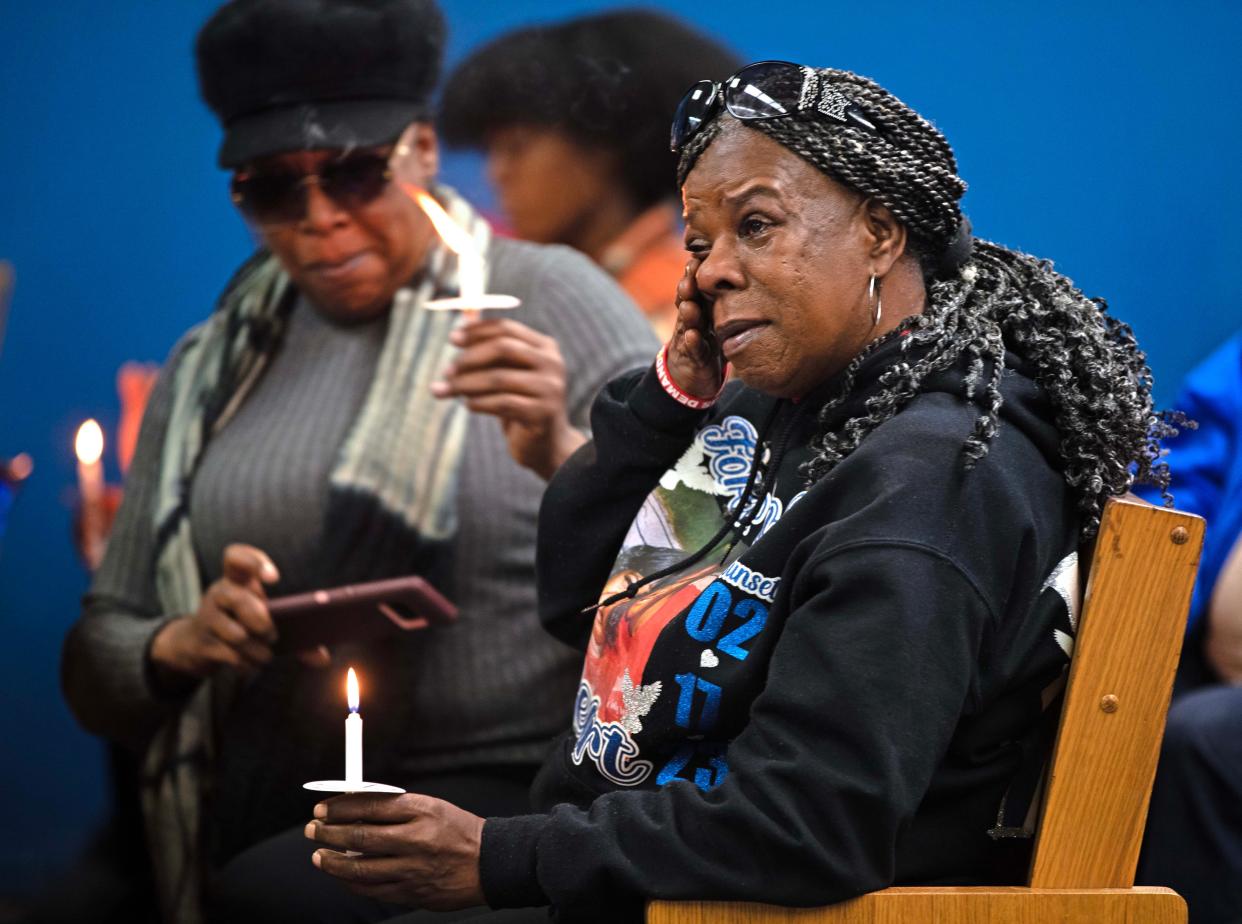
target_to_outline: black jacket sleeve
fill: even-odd
[[[596,603],[619,548],[642,503],[664,474],[693,442],[697,424],[708,412],[687,408],[665,394],[652,367],[624,374],[607,385],[598,396],[591,412],[592,441],[580,448],[556,473],[542,501],[536,563],[541,619],[550,633],[580,649],[584,648],[594,616],[582,611]],[[584,533],[583,524],[592,524],[590,533]]]
[[[545,895],[569,920],[616,920],[632,914],[643,898],[757,900],[802,907],[836,902],[892,883],[898,834],[914,814],[976,688],[978,655],[992,612],[967,575],[937,551],[920,545],[885,542],[810,552],[792,584],[789,617],[772,656],[769,676],[745,730],[728,746],[728,778],[707,793],[678,780],[657,791],[616,791],[597,798],[587,810],[561,804],[548,814],[486,821],[481,862],[484,890],[492,906],[529,904]]]

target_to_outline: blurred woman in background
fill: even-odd
[[[676,315],[671,296],[686,263],[674,182],[675,158],[667,146],[668,118],[688,86],[705,73],[730,73],[739,63],[725,47],[674,18],[647,10],[619,10],[511,32],[476,50],[448,77],[439,124],[446,143],[485,150],[489,177],[496,190],[504,217],[518,237],[542,243],[565,243],[585,253],[615,276],[648,317],[662,340],[671,334]]]

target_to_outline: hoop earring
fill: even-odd
[[[868,298],[874,303],[873,322],[873,327],[878,326],[882,316],[882,301],[878,289],[876,275],[871,275],[868,290]]]

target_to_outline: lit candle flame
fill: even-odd
[[[359,686],[354,669],[349,667],[347,677],[347,701],[350,712],[358,712],[360,707],[360,697]]]
[[[407,195],[414,199],[430,220],[435,230],[447,248],[458,256],[458,281],[461,298],[468,303],[481,299],[484,295],[484,265],[483,256],[470,233],[458,224],[430,194],[415,185],[403,181],[399,184]],[[477,315],[478,306],[466,304],[465,308],[468,321]]]
[[[93,465],[99,461],[102,455],[104,446],[104,439],[102,429],[96,420],[88,419],[78,429],[75,441],[75,450],[78,460],[85,465]]]
[[[449,249],[456,254],[472,256],[478,253],[473,239],[468,232],[455,222],[439,203],[425,190],[406,182],[401,182],[402,189],[416,201],[428,217],[437,233]]]

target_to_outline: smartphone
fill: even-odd
[[[268,608],[279,636],[272,649],[279,654],[349,642],[374,640],[453,621],[457,615],[457,608],[421,576],[406,576],[396,578],[314,591],[268,600]]]
[[[723,369],[726,362],[722,354],[714,329],[714,299],[698,288],[696,280],[692,279],[693,287],[693,296],[691,300],[699,305],[703,321],[701,333],[705,342],[709,349],[714,355],[719,367]]]

